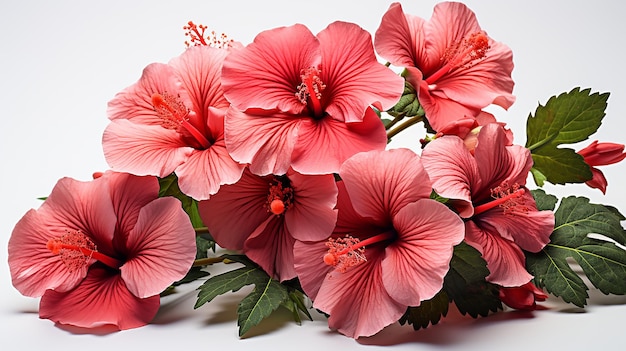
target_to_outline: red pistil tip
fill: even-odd
[[[529,211],[529,207],[525,203],[523,198],[522,198],[525,193],[525,188],[521,187],[517,184],[511,185],[504,181],[501,185],[491,189],[491,194],[494,200],[478,206],[474,207],[474,215],[477,215],[496,207],[501,207],[506,215],[512,215],[516,213],[526,213]]]
[[[273,214],[278,215],[282,214],[283,213],[285,209],[285,205],[283,201],[278,199],[274,199],[270,204],[270,210]]]
[[[351,236],[347,236],[343,238],[329,238],[325,245],[329,248],[323,259],[324,263],[330,266],[334,266],[338,270],[343,273],[349,268],[357,265],[367,260],[365,254],[365,245],[357,238]]]
[[[287,178],[281,179],[277,178],[270,182],[269,191],[266,204],[268,211],[275,215],[281,215],[292,205],[293,201],[293,190],[288,184]]]
[[[321,116],[323,112],[321,103],[322,91],[327,87],[322,81],[320,77],[321,71],[316,67],[309,67],[301,71],[301,79],[302,83],[297,87],[295,95],[298,100],[303,104],[308,106],[313,114],[317,117]]]
[[[218,36],[215,31],[211,31],[209,34],[205,34],[207,26],[201,24],[197,25],[190,20],[187,25],[182,27],[185,32],[185,36],[189,37],[189,41],[185,41],[185,45],[188,47],[193,46],[208,46],[223,49],[230,49],[234,40],[228,38],[227,34],[222,33]]]

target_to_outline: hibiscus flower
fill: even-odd
[[[356,152],[386,148],[387,137],[383,126],[371,105],[383,110],[391,107],[400,97],[403,90],[403,79],[377,61],[369,33],[353,23],[335,22],[315,36],[305,26],[298,24],[262,32],[244,49],[233,52],[225,60],[222,73],[222,82],[225,95],[232,104],[225,117],[225,135],[226,145],[234,160],[249,164],[252,172],[259,175],[285,174],[290,167],[303,174],[324,174],[337,172],[342,162]]]
[[[159,186],[157,179],[152,177],[141,177],[120,173],[108,172],[91,182],[82,182],[69,178],[61,179],[39,209],[29,211],[15,226],[8,244],[9,263],[13,285],[25,296],[41,297],[39,315],[55,322],[87,328],[111,324],[122,330],[141,326],[150,322],[160,306],[160,293],[172,283],[183,278],[192,264],[196,254],[195,232],[179,201],[174,198],[158,198]]]
[[[512,105],[515,99],[511,93],[514,85],[511,75],[513,67],[512,52],[507,46],[490,38],[480,27],[474,13],[461,3],[443,2],[435,6],[432,18],[428,21],[418,17],[404,13],[399,3],[393,3],[383,17],[375,36],[375,46],[378,53],[393,65],[406,68],[406,79],[418,90],[418,99],[431,126],[437,131],[456,120],[469,117],[475,117],[486,105],[495,104],[506,109]]]
[[[108,113],[111,120],[103,135],[103,148],[105,157],[112,169],[139,175],[150,175],[164,177],[174,172],[178,176],[179,186],[182,192],[197,200],[205,199],[218,191],[220,185],[234,183],[240,178],[244,166],[234,161],[227,152],[224,139],[224,115],[229,104],[223,95],[219,78],[223,61],[229,50],[197,45],[188,49],[180,56],[171,60],[168,64],[154,63],[147,66],[138,82],[117,94],[108,106]]]
[[[285,175],[257,176],[246,169],[238,183],[223,186],[218,193],[207,200],[199,202],[199,213],[204,223],[219,246],[231,250],[241,250],[249,258],[258,264],[271,276],[282,281],[296,277],[293,260],[293,247],[295,240],[323,240],[329,237],[334,227],[337,216],[336,206],[337,190],[333,175],[302,175],[292,170]]]
[[[466,219],[466,242],[480,251],[487,263],[490,273],[486,280],[504,286],[520,286],[530,281],[532,277],[525,269],[525,258],[522,250],[538,253],[549,241],[549,237],[554,228],[554,214],[550,211],[538,211],[533,196],[525,186],[528,173],[532,165],[532,159],[529,151],[520,145],[509,145],[510,137],[500,124],[492,123],[481,127],[473,153],[467,148],[462,139],[455,136],[443,136],[432,141],[423,149],[422,160],[433,183],[433,187],[438,194],[449,199],[451,204],[456,207],[460,216]]]
[[[329,327],[351,337],[370,336],[399,319],[409,306],[418,306],[422,301],[432,298],[442,287],[444,277],[447,273],[454,246],[462,241],[464,232],[462,220],[444,205],[430,198],[431,184],[418,156],[407,148],[385,151],[373,151],[356,154],[345,162],[340,171],[337,224],[329,240],[314,242],[297,241],[294,250],[296,269],[304,291],[314,302],[313,306],[329,315]]]

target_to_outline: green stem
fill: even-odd
[[[196,259],[193,264],[192,266],[194,267],[198,267],[210,265],[217,263],[228,263],[225,261],[230,261],[222,257],[209,257],[211,258],[206,258]]]
[[[415,124],[421,121],[422,121],[422,116],[415,116],[402,123],[397,127],[392,130],[388,130],[387,133],[387,137],[389,141],[390,139],[402,131]]]
[[[392,129],[391,128],[404,118],[404,116],[402,113],[401,115],[395,116],[393,120],[392,119],[385,127],[386,130]]]
[[[196,233],[196,235],[209,234],[209,232],[207,227],[197,227],[199,228],[194,228]]]

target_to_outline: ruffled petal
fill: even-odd
[[[274,174],[285,174],[290,167],[300,125],[304,119],[282,114],[277,114],[272,116],[248,114],[238,111],[231,107],[225,117],[225,139],[226,147],[233,158],[240,163],[249,164],[250,170],[255,174],[261,175]]]
[[[290,233],[295,239],[303,241],[316,241],[323,240],[329,237],[335,226],[337,218],[337,211],[335,208],[337,201],[337,187],[335,181],[334,176],[330,174],[324,175],[302,175],[296,172],[289,172],[288,176],[294,192],[294,201],[290,208],[285,212],[284,217],[285,223]]]
[[[442,204],[430,199],[424,199],[407,205],[401,209],[393,219],[394,227],[398,233],[398,238],[385,249],[385,257],[382,261],[382,278],[386,290],[394,300],[407,306],[419,306],[420,302],[431,298],[443,287],[443,280],[448,271],[454,245],[460,244],[464,237],[464,225],[459,217]]]
[[[120,276],[100,267],[93,267],[89,270],[89,274],[77,288],[66,293],[49,290],[43,295],[40,304],[39,314],[41,318],[49,319],[57,323],[72,325],[85,328],[90,328],[108,325],[114,325],[123,330],[140,327],[149,323],[155,317],[160,305],[160,297],[156,295],[143,299],[132,294],[126,287]]]
[[[387,137],[383,124],[372,109],[368,108],[362,122],[344,123],[328,117],[321,120],[308,119],[302,119],[298,129],[298,137],[293,154],[292,168],[302,174],[320,174],[337,173],[342,163],[351,156],[359,152],[374,150],[382,150],[386,147]]]
[[[293,250],[295,240],[284,225],[284,218],[276,216],[271,216],[254,231],[244,243],[244,252],[246,256],[263,268],[267,274],[281,281],[292,279],[296,277],[294,265]]]
[[[268,219],[271,215],[267,207],[267,200],[269,189],[269,178],[257,176],[245,169],[240,180],[236,184],[222,186],[218,192],[207,200],[200,201],[198,206],[200,217],[220,247],[232,250],[242,250],[244,242],[253,231]]]
[[[376,254],[368,255],[368,261],[353,267],[344,273],[334,271],[327,276],[322,285],[313,304],[314,307],[330,315],[328,322],[330,328],[335,329],[347,336],[354,338],[374,335],[388,325],[397,322],[408,306],[397,302],[389,296],[383,282],[383,274],[381,266],[382,252]]]
[[[303,25],[297,24],[289,27],[282,27],[264,31],[257,35],[253,42],[243,49],[231,52],[225,60],[222,73],[222,83],[225,94],[229,101],[239,110],[246,110],[250,108],[257,108],[269,110],[275,109],[292,114],[300,114],[306,107],[294,96],[302,80],[300,76],[301,70],[311,67],[317,67],[321,60],[318,39]]]
[[[422,162],[429,176],[432,181],[433,187],[438,194],[446,198],[452,199],[452,203],[462,217],[467,218],[473,216],[472,195],[472,190],[480,187],[481,181],[479,174],[478,166],[475,159],[466,148],[462,139],[455,136],[443,136],[432,141],[426,146],[422,152]]]
[[[371,105],[376,103],[385,111],[394,105],[399,99],[404,89],[404,79],[377,61],[373,48],[370,34],[355,24],[343,22],[334,22],[318,34],[322,56],[322,66],[321,79],[327,86],[321,96],[327,96],[325,111],[334,119],[347,122],[362,122],[366,109]]]
[[[392,3],[389,8],[382,18],[381,23],[375,34],[375,48],[379,55],[389,61],[392,65],[400,67],[407,67],[416,66],[417,58],[425,56],[422,52],[425,42],[423,27],[425,21],[421,18],[404,14],[400,3]]]
[[[185,145],[177,132],[157,126],[151,126],[133,123],[127,120],[118,119],[110,123],[105,130],[102,141],[105,159],[113,170],[121,172],[126,172],[138,175],[150,175],[164,177],[170,174],[187,159],[194,149]]]
[[[466,239],[467,243],[474,247],[480,252],[487,263],[487,267],[490,272],[486,279],[490,282],[507,287],[514,286],[519,286],[529,281],[534,277],[525,270],[525,257],[521,249],[514,243],[501,237],[496,233],[492,233],[480,228],[471,220],[466,223]]]
[[[428,198],[432,190],[430,181],[419,157],[412,151],[408,149],[393,149],[384,151],[373,151],[357,154],[346,161],[341,167],[339,173],[344,182],[355,209],[359,214],[365,217],[370,217],[378,223],[389,223],[392,217],[407,204],[423,198]]]
[[[141,209],[135,228],[128,234],[127,243],[128,260],[120,269],[122,278],[131,292],[136,296],[142,298],[157,295],[174,282],[181,279],[185,276],[192,264],[196,254],[195,232],[187,214],[183,210],[179,200],[172,197],[163,197],[154,200]]]

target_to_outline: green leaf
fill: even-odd
[[[583,158],[571,149],[558,147],[564,144],[572,144],[585,140],[598,129],[605,114],[609,93],[590,93],[590,89],[581,90],[575,87],[572,91],[551,97],[545,106],[539,105],[534,116],[529,115],[527,122],[527,138],[526,147],[531,150],[531,154],[534,162],[532,173],[536,183],[541,187],[545,181],[555,184],[576,183],[582,183],[592,178],[590,167],[584,162]]]
[[[195,304],[194,308],[198,308],[218,296],[231,291],[235,292],[247,285],[256,284],[265,280],[266,275],[256,267],[252,266],[246,266],[217,275],[213,276],[202,284],[199,288],[198,299]]]
[[[185,211],[189,216],[193,226],[196,228],[203,227],[204,225],[198,211],[197,201],[183,193],[178,186],[178,177],[174,173],[164,178],[159,178],[160,189],[159,193],[159,197],[171,196],[180,200]]]
[[[536,203],[537,209],[541,211],[544,210],[554,211],[557,201],[558,203],[558,199],[555,195],[547,194],[543,189],[537,189],[531,190],[531,194],[532,194]]]
[[[242,336],[252,327],[259,324],[263,319],[267,317],[287,300],[289,297],[287,289],[278,282],[266,276],[266,280],[262,283],[258,282],[252,292],[241,301],[238,307],[238,316],[239,336]]]
[[[486,316],[491,312],[495,312],[502,309],[502,304],[498,296],[498,287],[485,281],[485,277],[489,274],[486,263],[478,251],[469,245],[463,242],[455,247],[453,256],[450,265],[450,269],[444,279],[444,284],[443,288],[449,297],[455,304],[459,310],[463,315],[468,314],[474,318],[481,316]]]
[[[401,325],[408,324],[412,325],[415,330],[428,327],[430,324],[435,325],[440,321],[441,317],[445,317],[447,315],[449,306],[449,299],[445,291],[442,290],[431,299],[421,302],[420,306],[414,307],[408,307],[404,315],[400,318],[399,322]]]
[[[604,294],[626,294],[626,251],[609,241],[592,238],[588,234],[600,234],[622,245],[626,245],[626,232],[620,223],[623,216],[614,208],[596,204],[591,204],[587,198],[571,196],[563,199],[555,214],[555,228],[550,238],[550,242],[540,253],[526,253],[527,268],[535,277],[535,284],[567,302],[582,307],[586,304],[588,286],[570,266],[566,259],[571,258],[577,262],[590,282]]]

